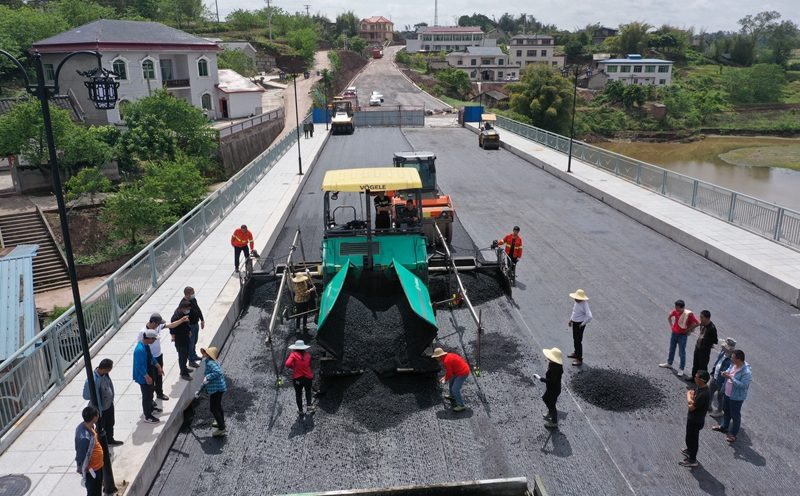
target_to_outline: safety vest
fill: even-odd
[[[523,248],[522,239],[520,235],[516,235],[516,240],[513,240],[514,234],[512,233],[505,236],[500,244],[505,246],[505,251],[510,257],[515,258],[521,258],[523,252]],[[512,239],[514,244],[512,254]]]
[[[254,248],[254,243],[253,239],[252,232],[248,230],[245,234],[241,228],[237,228],[232,236],[231,241],[232,246],[240,248],[246,247],[249,241],[251,251]]]

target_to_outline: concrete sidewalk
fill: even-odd
[[[566,172],[568,159],[566,155],[500,128],[502,147],[605,203],[696,253],[701,255],[793,306],[800,307],[800,252],[699,211],[669,198],[652,192],[633,183],[573,158],[571,165],[572,174]],[[477,124],[469,123],[466,128],[478,133]]]
[[[153,312],[159,312],[168,321],[182,297],[184,286],[193,286],[206,320],[205,328],[199,332],[198,348],[221,345],[236,321],[239,309],[239,279],[233,271],[234,265],[230,236],[243,223],[254,233],[256,249],[263,254],[269,251],[294,204],[307,175],[298,176],[296,143],[220,224],[183,262],[102,349],[93,351],[93,365],[105,358],[113,359],[115,366],[111,374],[116,390],[115,408],[116,412],[115,438],[126,443],[110,450],[117,486],[127,494],[145,494],[174,439],[182,421],[184,407],[202,382],[203,367],[194,372],[192,382],[180,380],[176,350],[171,344],[166,330],[162,334],[165,368],[164,391],[172,400],[158,402],[163,411],[159,425],[143,423],[140,389],[132,380],[132,354],[139,333]],[[81,410],[88,404],[82,397],[85,374],[80,372],[0,457],[0,475],[23,474],[31,479],[32,485],[29,495],[77,495],[85,492],[75,468],[74,430],[81,421]],[[313,139],[302,139],[301,148],[304,170],[311,168],[328,135],[319,125]]]

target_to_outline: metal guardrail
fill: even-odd
[[[180,263],[236,205],[249,191],[296,142],[298,133],[291,132],[265,151],[192,210],[82,299],[85,322],[90,346],[109,332],[118,330],[129,316],[129,312],[140,298],[158,287]],[[77,324],[72,307],[0,364],[0,438],[0,452],[6,448],[6,434],[27,411],[53,388],[63,386],[72,366],[82,367],[82,351]]]
[[[218,129],[220,139],[221,138],[225,138],[229,136],[243,131],[261,123],[270,121],[284,115],[284,111],[283,108],[277,108],[263,113],[259,115],[243,121],[237,122],[225,127]]]
[[[800,249],[800,212],[675,172],[616,153],[578,141],[573,141],[572,157],[630,181],[651,191],[665,196],[720,219],[795,249]],[[566,154],[569,150],[569,138],[497,115],[496,126]]]

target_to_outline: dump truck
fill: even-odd
[[[331,132],[334,134],[353,134],[355,129],[354,122],[354,113],[353,100],[342,97],[335,97],[329,108],[331,111]]]
[[[481,115],[481,125],[479,135],[479,145],[483,150],[492,149],[497,150],[500,146],[500,137],[498,132],[494,128],[494,124],[496,121],[496,115],[488,113]]]
[[[439,191],[436,179],[436,157],[434,153],[425,151],[413,152],[398,152],[394,154],[393,162],[395,167],[413,167],[419,172],[422,183],[421,193],[422,198],[423,229],[429,245],[435,244],[438,240],[434,227],[434,223],[438,226],[444,236],[444,240],[449,244],[452,240],[452,230],[455,213],[450,195],[443,194]],[[404,208],[405,202],[410,196],[401,192],[397,192],[393,195],[394,209]]]

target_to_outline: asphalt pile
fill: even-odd
[[[656,383],[651,379],[635,373],[629,373],[611,369],[590,369],[573,375],[571,379],[571,389],[586,401],[598,407],[608,411],[621,412],[660,407],[664,405],[665,395],[660,385]]]

